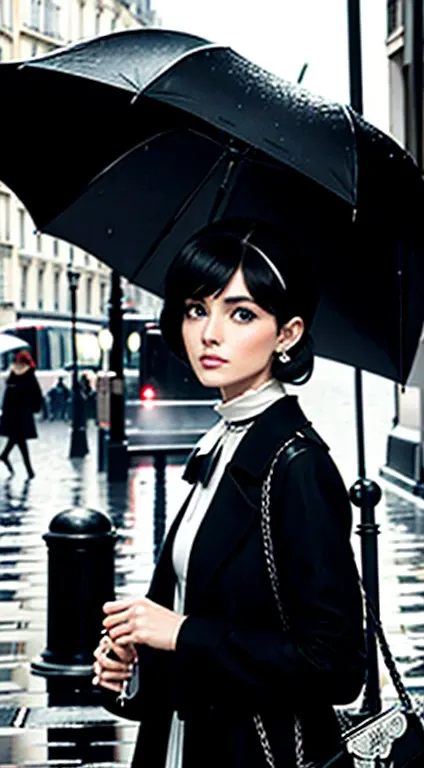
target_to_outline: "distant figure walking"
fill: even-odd
[[[49,405],[49,416],[50,420],[60,419],[61,420],[68,420],[68,415],[70,392],[64,381],[63,376],[59,376],[55,386],[50,388],[47,394]]]
[[[20,350],[16,355],[6,385],[0,421],[0,434],[9,438],[0,458],[11,474],[15,473],[9,459],[9,455],[16,444],[19,448],[30,480],[35,476],[31,463],[26,440],[37,438],[37,434],[33,414],[41,410],[43,397],[41,390],[35,375],[35,364],[29,352]]]
[[[79,382],[80,388],[83,395],[85,399],[86,409],[86,418],[90,418],[95,419],[96,413],[96,393],[92,386],[89,378],[87,373],[82,373]]]

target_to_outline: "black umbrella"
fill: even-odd
[[[424,274],[419,216],[423,199],[422,180],[413,160],[395,142],[366,123],[348,107],[332,104],[274,76],[226,48],[189,35],[152,29],[109,35],[25,62],[0,63],[0,86],[4,100],[10,104],[8,121],[3,124],[5,153],[0,158],[0,178],[12,188],[28,208],[38,229],[78,244],[142,286],[161,295],[165,270],[175,253],[192,233],[212,219],[243,215],[268,220],[290,230],[320,269],[323,293],[313,330],[318,353],[405,382],[412,363],[424,318],[421,296]],[[48,124],[33,121],[22,142],[24,120],[37,112],[52,117]]]

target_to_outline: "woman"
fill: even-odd
[[[260,713],[276,768],[296,768],[294,717],[301,721],[306,764],[331,755],[339,736],[332,704],[351,702],[361,693],[365,664],[362,608],[356,568],[350,545],[351,511],[344,485],[323,441],[313,432],[295,397],[286,395],[283,382],[301,383],[311,376],[314,357],[309,330],[316,304],[316,290],[298,254],[287,240],[252,222],[237,221],[214,224],[187,243],[168,271],[161,325],[164,339],[176,354],[188,361],[203,385],[221,389],[223,401],[216,409],[222,420],[201,440],[184,473],[193,487],[169,531],[147,596],[106,603],[104,625],[107,632],[95,652],[95,684],[109,692],[105,707],[141,722],[133,763],[134,768],[261,768],[269,765],[252,717]],[[271,491],[272,532],[284,606],[290,621],[290,631],[283,631],[267,571],[260,526],[262,486],[278,448],[301,429],[312,435],[289,464],[283,455],[276,464]],[[124,680],[129,677],[135,655],[138,661],[138,689],[121,711],[116,702]]]
[[[37,438],[33,414],[41,409],[42,401],[42,394],[35,373],[35,364],[29,352],[24,350],[16,353],[6,385],[2,408],[2,413],[0,421],[0,434],[9,438],[0,458],[11,474],[15,473],[8,456],[16,444],[19,448],[27,471],[29,480],[35,476],[31,463],[26,440]]]

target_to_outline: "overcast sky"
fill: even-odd
[[[329,98],[347,103],[349,99],[347,22],[347,0],[151,0],[153,8],[158,12],[164,28],[176,29],[197,34],[213,41],[230,45],[240,53],[283,78],[296,80],[304,63],[309,63],[303,82],[304,86]],[[388,130],[388,67],[385,46],[387,0],[362,0],[362,31],[364,98],[364,113],[366,118],[383,129]]]

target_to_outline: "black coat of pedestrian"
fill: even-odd
[[[42,393],[33,369],[29,367],[25,368],[21,371],[13,366],[11,372],[7,378],[0,421],[0,434],[9,437],[16,443],[37,437],[37,433],[34,420],[34,413],[41,409],[42,401]]]
[[[283,633],[267,573],[260,528],[261,486],[279,446],[308,423],[294,396],[286,396],[260,415],[241,442],[227,468],[193,544],[188,571],[185,612],[188,617],[180,629],[175,652],[155,650],[147,646],[139,646],[140,689],[138,695],[121,710],[110,693],[104,693],[106,707],[141,722],[132,768],[164,768],[172,712],[176,710],[185,723],[183,768],[267,768],[252,715],[261,713],[277,768],[295,768],[294,714],[302,721],[306,762],[328,755],[338,740],[338,728],[332,705],[350,703],[358,697],[364,682],[365,664],[362,605],[356,568],[350,543],[351,511],[345,487],[326,447],[312,442],[284,468],[277,462],[271,495],[274,548],[279,571],[283,601],[290,619],[291,631]],[[187,505],[186,501],[169,530],[148,594],[150,599],[172,609],[175,583],[172,556],[174,537]]]

